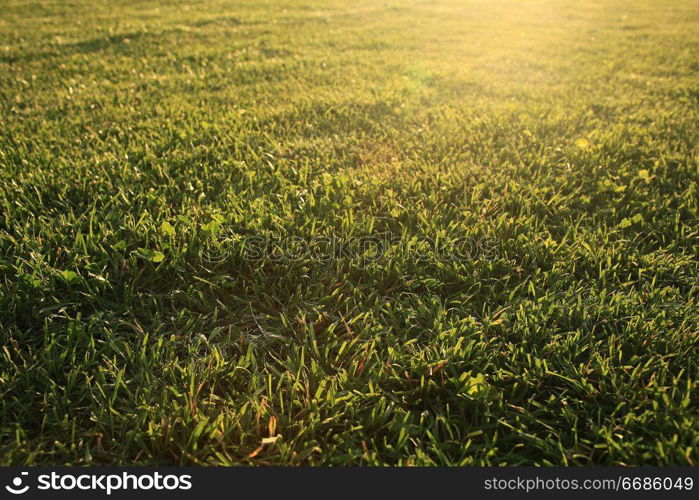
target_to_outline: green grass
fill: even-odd
[[[699,4],[687,1],[440,0],[340,1],[46,1],[0,0],[0,464],[243,464],[328,465],[699,464],[699,124]],[[327,258],[309,252],[287,255],[301,241],[348,240],[379,235],[392,238],[379,259],[368,259],[355,249]],[[251,259],[249,236],[275,239],[282,249]],[[446,259],[429,241],[446,248],[468,241],[470,258]]]

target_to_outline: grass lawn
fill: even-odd
[[[308,0],[48,1],[0,0],[0,464],[511,465],[699,464],[699,3],[686,0],[433,0]]]

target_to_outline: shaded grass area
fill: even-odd
[[[0,15],[0,451],[3,464],[235,464],[336,465],[697,464],[699,425],[697,410],[699,135],[699,7],[685,1],[590,1],[585,6],[561,0],[334,2],[299,1],[25,2],[1,0]],[[280,259],[299,242],[355,239],[391,235],[379,259],[352,252],[323,257],[307,252]],[[468,241],[468,258],[442,258],[430,241],[449,249]],[[250,236],[279,242],[251,259]]]

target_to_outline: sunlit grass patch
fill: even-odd
[[[561,0],[282,2],[52,2],[5,1],[0,12],[0,453],[4,464],[512,465],[697,464],[698,219],[699,9],[688,1],[592,1],[582,6]]]

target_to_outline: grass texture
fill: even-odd
[[[0,464],[508,465],[699,464],[699,243],[699,4],[685,0],[532,0],[46,1],[0,0]],[[362,245],[321,253],[302,248],[379,237],[386,244],[369,260]]]

